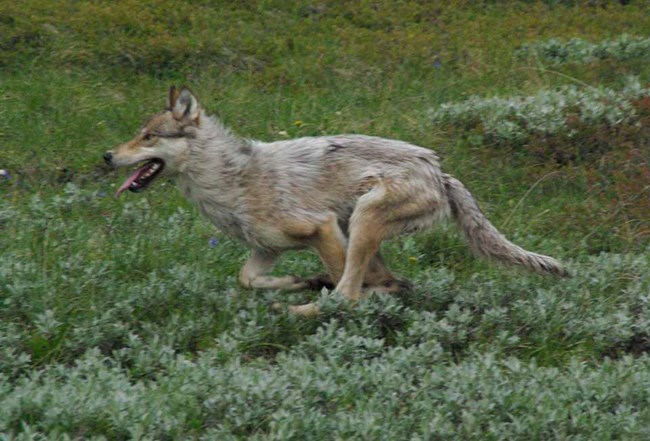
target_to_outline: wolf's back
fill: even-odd
[[[496,260],[504,263],[519,265],[537,273],[550,274],[561,277],[568,277],[569,275],[559,262],[551,257],[530,252],[512,243],[501,234],[482,213],[473,196],[461,182],[452,176],[445,174],[443,179],[451,210],[452,215],[463,231],[474,253],[480,256]]]

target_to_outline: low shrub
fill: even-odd
[[[648,106],[645,102],[650,101],[650,87],[643,86],[637,77],[629,77],[623,90],[616,90],[605,88],[585,88],[572,85],[562,87],[557,90],[542,90],[535,95],[523,96],[485,98],[474,96],[462,102],[443,104],[429,112],[434,123],[460,131],[466,132],[466,136],[476,144],[500,144],[521,145],[526,143],[536,136],[563,136],[574,139],[580,135],[580,127],[606,126],[612,128],[634,123],[643,115],[648,114]]]
[[[499,439],[560,438],[642,438],[647,435],[650,374],[648,347],[650,264],[647,248],[639,253],[584,255],[568,263],[574,279],[559,282],[501,269],[479,270],[472,276],[455,277],[450,269],[433,265],[427,259],[408,261],[416,270],[415,290],[407,296],[373,296],[354,306],[331,294],[260,292],[240,290],[234,277],[246,251],[224,238],[212,242],[212,230],[188,211],[154,206],[146,198],[116,206],[96,193],[70,184],[58,196],[33,196],[29,202],[0,200],[0,219],[7,219],[0,242],[0,431],[11,439],[42,436],[57,440],[73,437],[117,439],[197,437],[227,439],[440,438]],[[324,315],[311,321],[270,310],[271,303],[320,301]],[[301,275],[315,270],[313,256],[285,259],[281,270]],[[418,255],[417,238],[387,245],[387,256]],[[550,238],[545,246],[560,248]]]
[[[638,78],[630,77],[621,91],[608,88],[585,88],[572,85],[562,87],[556,90],[542,90],[535,95],[523,96],[485,98],[474,96],[462,102],[444,104],[429,111],[433,123],[444,127],[458,135],[464,137],[476,146],[503,146],[516,148],[562,164],[596,158],[611,150],[619,138],[630,132],[644,130],[644,123],[650,116],[650,87],[642,85]]]
[[[581,64],[591,63],[604,60],[621,61],[637,60],[641,61],[650,59],[650,38],[623,34],[615,38],[602,41],[598,43],[591,43],[583,39],[575,38],[564,42],[555,38],[526,44],[517,49],[515,53],[519,58],[525,58],[534,57],[545,63],[556,65],[568,63]]]

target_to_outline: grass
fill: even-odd
[[[570,136],[534,134],[518,140],[487,136],[480,124],[434,123],[431,115],[444,104],[551,94],[571,86],[588,93],[596,88],[620,94],[629,75],[648,85],[647,53],[616,56],[620,34],[647,40],[650,16],[643,2],[477,2],[473,3],[383,2],[290,4],[272,1],[218,4],[213,2],[51,2],[36,0],[22,4],[0,3],[0,168],[8,173],[0,178],[0,432],[9,439],[180,439],[648,439],[650,375],[649,240],[647,105],[644,96],[633,102],[636,117],[621,125],[586,120]],[[253,291],[239,288],[235,277],[248,252],[213,229],[166,181],[137,196],[111,197],[122,176],[101,166],[102,152],[132,135],[145,117],[161,108],[169,83],[190,84],[208,110],[218,113],[239,135],[262,139],[354,132],[402,139],[437,150],[446,169],[468,185],[492,221],[517,243],[564,260],[575,277],[562,282],[476,261],[452,227],[386,243],[384,253],[395,271],[415,282],[411,295],[372,298],[353,308],[332,294]],[[609,48],[607,57],[563,64],[521,52],[520,47],[562,49],[574,39]],[[288,253],[275,272],[306,275],[322,271],[317,258],[309,253]],[[297,303],[318,300],[325,314],[309,321],[269,309],[274,302]]]

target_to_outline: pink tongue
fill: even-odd
[[[129,188],[130,185],[138,179],[143,172],[149,168],[151,164],[147,163],[132,173],[116,192],[115,197],[117,197],[124,191]]]

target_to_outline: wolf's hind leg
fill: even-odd
[[[248,288],[271,289],[280,289],[295,290],[304,289],[309,287],[309,283],[294,276],[285,276],[279,277],[266,275],[267,272],[271,270],[278,257],[278,254],[270,254],[254,251],[239,273],[239,280],[241,284]]]
[[[390,228],[386,220],[387,208],[386,201],[389,197],[386,187],[379,179],[375,179],[373,188],[358,199],[357,203],[350,219],[349,230],[349,239],[343,267],[343,272],[335,289],[352,301],[356,301],[367,292],[362,291],[362,286],[368,270],[380,247],[381,242],[391,233]],[[291,312],[306,316],[318,315],[318,305],[311,303],[304,305],[293,306],[289,308]],[[388,274],[378,256],[373,269],[380,277]]]
[[[350,220],[350,236],[344,273],[336,288],[352,301],[371,293],[373,289],[361,289],[376,277],[386,289],[375,287],[374,292],[398,292],[408,284],[397,282],[384,265],[382,257],[378,254],[382,240],[397,234],[427,228],[434,224],[438,217],[437,212],[440,205],[440,196],[438,192],[428,189],[428,181],[414,170],[408,179],[396,179],[376,177],[370,190],[358,199]]]
[[[381,251],[378,251],[371,260],[364,278],[362,289],[363,297],[373,293],[382,294],[390,294],[410,292],[412,289],[411,283],[407,280],[397,279],[386,266]]]
[[[391,233],[386,221],[386,212],[385,201],[387,192],[385,186],[378,182],[374,189],[360,197],[350,220],[350,233],[344,272],[336,288],[340,292],[353,301],[358,300],[362,294],[362,287],[367,271],[380,248],[380,243]],[[383,273],[381,262],[376,260],[374,269]]]

